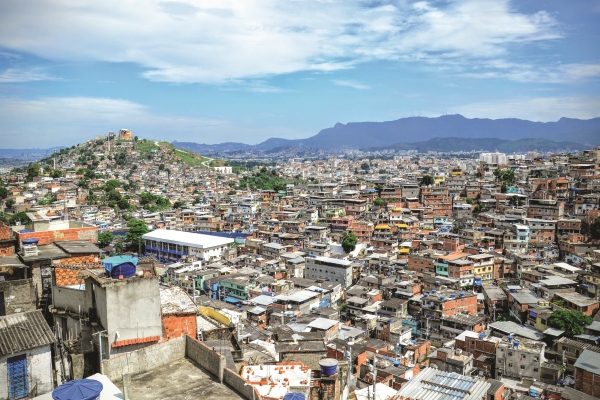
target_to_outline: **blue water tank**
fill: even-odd
[[[37,238],[25,238],[27,239],[23,239],[22,242],[25,245],[37,245],[39,241],[39,239]]]
[[[460,297],[464,297],[465,293],[465,292],[462,291],[459,293]]]
[[[482,332],[479,334],[479,338],[482,339],[486,337],[486,333],[485,332]]]
[[[295,392],[291,392],[293,393],[287,393],[283,398],[283,400],[305,400],[305,395],[301,393]]]
[[[67,382],[56,388],[52,393],[52,400],[96,400],[100,398],[100,394],[103,390],[103,386],[101,382],[91,379],[81,379]]]
[[[432,290],[431,291],[432,294],[436,294],[437,290],[434,289]]]
[[[423,295],[423,297],[428,297],[429,295],[429,293],[428,292],[424,292]]]
[[[440,300],[444,300],[445,298],[445,296],[440,296],[440,298],[439,296]]]
[[[319,361],[320,368],[323,375],[327,376],[331,376],[336,374],[337,372],[338,361],[334,359],[330,358],[324,358]]]
[[[452,293],[451,296],[451,298],[454,298],[458,296],[454,293]]]

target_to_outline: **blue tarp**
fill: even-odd
[[[122,255],[105,258],[107,259],[102,260],[103,265],[106,271],[113,277],[121,275],[125,277],[129,277],[135,275],[135,268],[138,262],[138,257],[130,255]]]
[[[236,304],[241,302],[241,300],[234,298],[230,297],[226,297],[225,300],[227,303]]]

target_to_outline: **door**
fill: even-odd
[[[9,384],[9,398],[12,400],[26,398],[28,395],[28,386],[27,363],[26,354],[8,358],[7,361]]]
[[[6,315],[5,304],[5,296],[4,292],[0,292],[0,316],[4,316]]]

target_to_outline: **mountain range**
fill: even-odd
[[[356,149],[366,150],[391,148],[402,149],[417,149],[423,151],[493,150],[503,148],[515,151],[569,149],[587,148],[600,144],[600,118],[586,120],[563,118],[555,122],[536,122],[512,118],[506,119],[472,119],[456,114],[433,118],[421,117],[411,117],[382,122],[355,122],[344,124],[338,123],[332,127],[321,130],[318,134],[304,139],[294,139],[272,138],[256,145],[231,142],[211,145],[188,142],[172,142],[177,147],[201,153],[238,151],[243,150],[268,150],[287,147],[302,147],[327,150]],[[568,142],[563,141],[568,138]]]

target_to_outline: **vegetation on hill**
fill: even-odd
[[[294,180],[286,179],[282,177],[274,170],[269,171],[266,167],[262,167],[259,171],[255,172],[250,176],[246,176],[241,178],[237,189],[242,190],[249,188],[253,190],[257,189],[278,191],[285,190],[287,184],[294,183]]]

